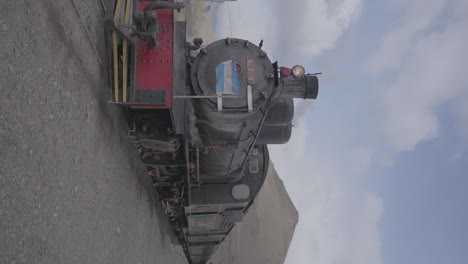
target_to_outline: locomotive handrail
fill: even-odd
[[[240,167],[242,171],[249,158],[250,154],[256,143],[260,134],[261,129],[262,129],[267,116],[269,110],[274,104],[273,102],[279,98],[282,92],[283,88],[282,86],[279,90],[276,90],[276,94],[271,97],[270,98],[266,103],[265,106],[265,111],[260,108],[259,109],[263,114],[262,118],[254,138],[252,142],[249,146],[249,150],[246,152],[246,156],[242,162],[242,164]]]
[[[128,95],[128,75],[127,71],[128,65],[134,63],[134,59],[133,54],[129,61],[128,48],[134,49],[135,43],[129,30],[134,30],[134,26],[129,24],[131,17],[130,17],[133,12],[131,0],[117,0],[115,4],[115,10],[107,12],[104,22],[104,26],[106,30],[106,36],[105,40],[107,45],[111,44],[112,49],[107,52],[107,64],[111,66],[111,69],[108,73],[108,79],[113,92],[113,99],[115,103],[119,103],[119,93],[120,87],[119,82],[121,81],[122,88],[122,99],[121,103],[126,103]],[[122,71],[120,72],[118,64],[118,58],[121,54],[122,58]],[[119,52],[118,45],[118,38],[122,39],[122,52]],[[123,7],[123,17],[120,15]],[[133,78],[131,74],[130,79]],[[119,78],[121,75],[121,80]]]

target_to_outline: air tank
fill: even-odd
[[[264,125],[273,126],[277,126],[290,124],[292,122],[294,115],[294,103],[292,98],[278,98],[269,110],[265,121]]]
[[[269,144],[284,144],[288,142],[291,137],[292,133],[292,124],[286,124],[284,125],[265,125],[263,126],[257,141],[258,142],[255,143],[264,145]]]

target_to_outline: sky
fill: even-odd
[[[465,65],[468,61],[468,0],[389,0],[375,1],[353,0],[240,0],[233,3],[216,5],[211,11],[216,18],[216,30],[218,37],[236,37],[248,39],[255,44],[264,39],[264,47],[272,60],[278,60],[282,66],[304,65],[309,72],[321,72],[319,98],[314,102],[297,101],[293,135],[288,144],[270,147],[273,162],[300,214],[300,218],[286,263],[349,264],[397,264],[468,263],[468,194],[465,190],[468,186],[468,76]]]

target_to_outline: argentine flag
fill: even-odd
[[[216,94],[219,95],[227,94],[232,95],[239,95],[239,79],[236,67],[237,62],[233,60],[220,63],[216,68]]]

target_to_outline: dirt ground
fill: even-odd
[[[0,206],[0,263],[12,264],[27,263],[187,263],[179,247],[172,244],[174,240],[166,219],[158,205],[148,177],[127,137],[124,123],[117,108],[106,103],[109,97],[106,91],[104,76],[99,58],[104,59],[101,22],[102,8],[99,0],[3,0],[0,4]]]

